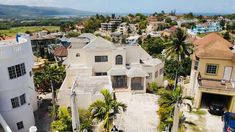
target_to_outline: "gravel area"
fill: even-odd
[[[159,118],[156,111],[158,110],[158,108],[157,101],[159,97],[156,95],[150,94],[144,93],[146,94],[133,94],[129,92],[118,92],[120,93],[116,93],[117,99],[119,101],[126,103],[128,107],[127,106],[127,111],[117,116],[117,118],[114,122],[118,129],[127,132],[156,132],[157,130],[157,126],[159,122]]]

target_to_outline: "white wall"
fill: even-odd
[[[36,93],[34,89],[33,76],[30,76],[29,73],[32,69],[33,65],[33,61],[31,45],[30,40],[23,39],[19,39],[22,43],[7,45],[0,45],[0,74],[1,72],[0,81],[0,112],[12,130],[12,131],[17,132],[17,127],[16,123],[20,121],[23,121],[24,125],[24,129],[19,130],[21,131],[28,131],[29,127],[35,124],[34,119],[33,110],[37,110]],[[26,74],[17,78],[13,79],[9,79],[8,67],[13,66],[14,66],[21,63],[24,63],[26,68]],[[19,107],[13,109],[11,103],[11,98],[18,97],[23,94],[27,95],[26,96],[26,104],[23,105]],[[30,37],[26,37],[27,39]]]

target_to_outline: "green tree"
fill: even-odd
[[[147,37],[144,41],[142,45],[142,46],[149,54],[153,56],[156,55],[161,54],[165,47],[164,42],[160,37],[156,37],[154,38],[150,36],[149,38],[147,35]]]
[[[171,23],[172,21],[170,17],[166,17],[165,20],[166,23]]]
[[[173,110],[174,110],[174,103],[175,105],[178,101],[179,106],[183,104],[183,100],[192,100],[192,97],[185,96],[185,98],[182,94],[182,89],[181,87],[177,87],[175,90],[171,90],[163,89],[158,90],[158,95],[159,93],[160,97],[158,101],[158,103],[160,107],[158,111],[158,113],[160,117],[160,123],[159,128],[161,131],[165,129],[167,125],[172,125],[173,123],[173,119],[171,115]],[[187,103],[184,104],[187,105],[188,105],[191,111],[191,105]]]
[[[89,110],[91,113],[91,118],[100,121],[104,122],[103,123],[103,127],[105,128],[106,132],[109,132],[110,130],[110,126],[111,126],[116,115],[116,114],[120,113],[121,110],[126,111],[127,105],[123,103],[119,102],[118,103],[115,97],[112,97],[111,93],[106,89],[102,89],[101,92],[104,97],[104,100],[98,100],[94,102],[94,103],[90,105]]]
[[[187,35],[186,32],[179,28],[177,28],[175,35],[175,36],[171,41],[166,44],[165,54],[167,59],[172,59],[176,60],[176,62],[177,66],[175,67],[176,71],[175,76],[175,83],[174,88],[176,88],[178,79],[178,75],[182,75],[178,73],[182,67],[182,63],[181,61],[185,59],[187,57],[189,57],[192,52],[192,46],[191,44],[186,42]]]
[[[193,19],[194,17],[193,13],[191,12],[187,14],[184,14],[184,18],[189,19]]]
[[[47,63],[42,71],[38,71],[34,73],[34,80],[35,86],[37,90],[38,91],[43,92],[47,92],[51,91],[50,81],[52,81],[55,88],[56,89],[58,89],[62,83],[65,77],[65,70],[64,66],[50,65],[48,64]]]
[[[220,25],[224,31],[225,27],[225,20],[223,19],[221,20],[220,21]]]
[[[192,46],[191,44],[186,42],[187,35],[186,32],[179,28],[177,28],[175,35],[175,37],[169,42],[165,44],[166,48],[165,54],[167,58],[173,58],[179,62],[180,61],[183,59],[184,59],[189,56],[192,52]]]
[[[189,75],[190,75],[191,69],[191,59],[188,57],[184,59],[181,62],[178,62],[174,59],[169,59],[165,60],[164,74],[167,78],[171,79],[175,79],[176,75],[175,77],[175,74],[178,69],[178,74],[185,77]],[[181,66],[179,68],[178,63],[180,63]]]
[[[91,114],[89,110],[84,109],[80,109],[78,110],[79,114],[80,126],[80,131],[83,131],[85,128],[88,132],[92,132],[92,123]]]
[[[67,108],[63,107],[62,106],[59,110],[58,117],[59,118],[51,123],[51,128],[53,132],[56,131],[72,131],[72,119],[70,113]]]
[[[80,33],[72,31],[71,32],[67,32],[69,33],[65,36],[69,38],[72,37],[77,37],[81,34]]]
[[[223,34],[223,38],[229,41],[230,41],[230,37],[231,39],[229,32],[227,31]]]

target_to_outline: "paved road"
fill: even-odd
[[[114,122],[118,129],[127,132],[156,132],[157,130],[157,126],[159,122],[159,118],[156,112],[158,110],[157,99],[158,101],[158,96],[151,94],[132,94],[129,92],[118,92],[120,93],[116,93],[117,99],[119,101],[126,103],[128,107],[127,106],[127,111],[119,115],[118,116],[116,120]]]

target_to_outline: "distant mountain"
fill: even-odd
[[[0,16],[30,16],[34,15],[37,16],[48,16],[71,15],[81,16],[88,15],[92,15],[96,14],[95,12],[83,11],[69,8],[65,8],[49,7],[42,7],[34,6],[16,5],[4,5],[0,4]]]

